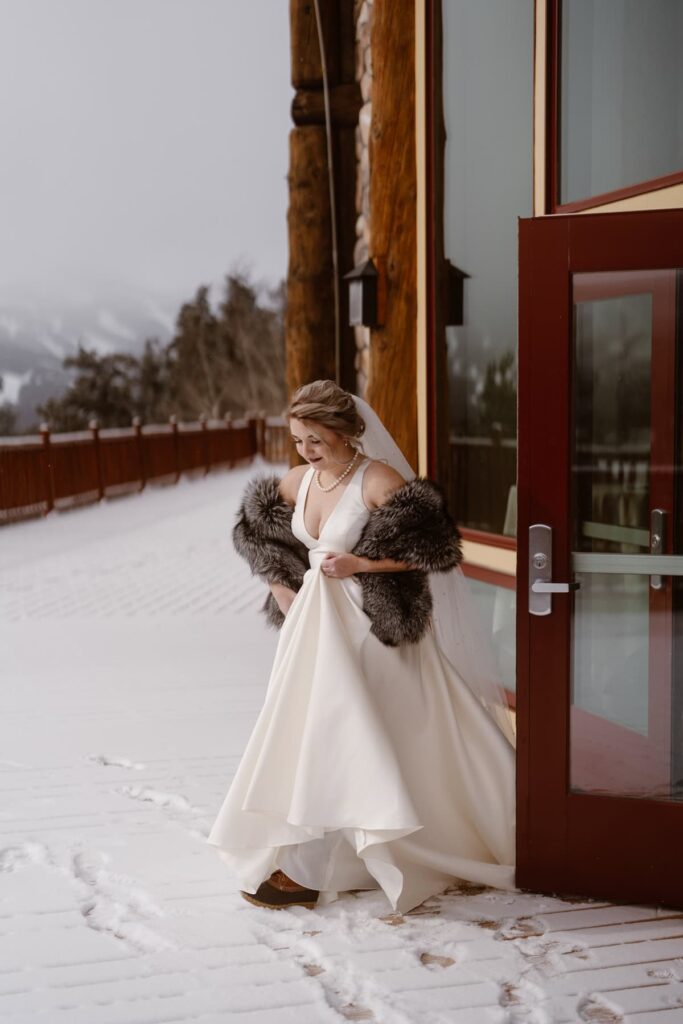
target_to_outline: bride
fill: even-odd
[[[329,381],[316,381],[297,389],[285,413],[297,452],[306,461],[285,474],[250,481],[232,534],[237,549],[271,588],[264,608],[270,622],[281,630],[263,706],[208,840],[237,874],[246,900],[267,907],[326,905],[344,891],[381,888],[395,912],[406,912],[458,880],[514,889],[515,731],[488,645],[479,633],[462,573],[459,536],[437,485],[416,475],[368,403]]]

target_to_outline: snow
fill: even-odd
[[[244,483],[255,471],[283,469],[256,464],[3,528],[0,532],[2,709],[0,730],[0,1009],[4,1024],[170,1024],[174,1022],[274,1024],[319,1024],[349,1020],[399,1024],[478,1024],[482,1022],[621,1021],[664,1023],[683,1020],[683,929],[680,913],[457,885],[407,915],[394,915],[381,892],[347,893],[326,908],[270,911],[242,901],[234,880],[206,838],[262,703],[277,638],[258,613],[266,592],[231,550],[230,529]]]

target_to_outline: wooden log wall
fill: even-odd
[[[338,379],[341,386],[354,390],[354,338],[348,323],[347,290],[340,281],[341,315],[341,366],[335,367],[335,337],[332,244],[322,70],[314,4],[309,0],[290,0],[291,52],[292,84],[296,92],[292,104],[293,129],[290,134],[289,179],[287,311],[285,320],[288,394],[301,384],[317,378]],[[355,77],[353,4],[347,0],[319,0],[328,74],[333,135],[333,157],[339,255],[338,271],[340,278],[352,268],[355,237],[355,130],[362,98]]]
[[[397,3],[393,0],[374,0],[372,34],[373,85],[372,90],[372,122],[370,134],[370,167],[371,255],[386,272],[386,308],[384,325],[371,331],[370,370],[367,399],[376,410],[412,465],[417,468],[417,402],[416,379],[417,291],[417,187],[415,143],[415,16],[413,3]]]

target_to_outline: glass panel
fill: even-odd
[[[651,355],[652,294],[643,293],[575,303],[575,372],[576,388],[573,474],[575,482],[574,550],[590,552],[636,552],[649,550],[650,375]],[[583,284],[588,288],[595,275],[576,275],[575,285]],[[600,275],[604,287],[616,281],[611,275]]]
[[[572,630],[570,752],[570,785],[574,791],[666,799],[683,797],[676,767],[676,689],[672,663],[675,641],[671,602],[681,580],[663,576],[661,588],[630,559],[651,551],[651,513],[656,506],[664,508],[671,537],[665,537],[661,553],[676,554],[680,549],[676,499],[679,471],[674,454],[678,441],[671,435],[675,421],[674,357],[676,346],[676,275],[675,271],[580,274],[574,278],[572,510],[574,556],[580,588],[574,598]],[[590,570],[590,556],[622,556],[615,572],[598,564]]]
[[[487,633],[492,639],[503,684],[507,690],[514,692],[516,688],[516,590],[498,586],[468,577],[467,583],[478,608],[480,621]]]
[[[583,199],[661,177],[683,169],[683,62],[679,59],[683,43],[683,4],[675,0],[570,0],[561,4],[561,33],[559,147],[559,197],[561,204]]]
[[[446,258],[467,276],[464,281],[452,272],[446,331],[449,400],[450,500],[455,515],[462,524],[489,532],[515,534],[517,287],[517,218],[532,214],[532,153],[534,0],[489,0],[485,4],[468,0],[443,0],[443,82],[446,137],[444,235]],[[459,289],[464,289],[464,306],[456,300]]]
[[[646,735],[648,730],[649,577],[632,575],[574,574],[581,586],[575,598],[574,617],[572,696],[573,707],[582,709],[606,720]]]

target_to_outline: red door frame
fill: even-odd
[[[562,215],[520,221],[520,337],[518,392],[518,525],[517,720],[518,738],[517,793],[517,885],[538,891],[571,893],[683,907],[683,874],[680,870],[680,851],[683,847],[683,806],[674,802],[576,793],[569,790],[570,670],[570,595],[553,597],[553,615],[538,617],[528,615],[528,526],[537,522],[553,526],[553,578],[558,581],[571,580],[570,519],[570,404],[572,273],[683,268],[683,209],[618,214]]]

